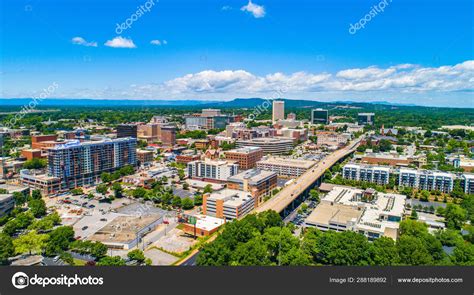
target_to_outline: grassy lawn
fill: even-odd
[[[74,261],[74,265],[77,266],[83,266],[85,265],[87,261],[74,258],[73,261]]]

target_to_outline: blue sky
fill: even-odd
[[[28,97],[40,95],[54,81],[60,86],[48,97],[69,98],[178,99],[198,99],[219,100],[240,97],[271,97],[279,93],[286,97],[322,100],[389,101],[430,105],[473,106],[474,75],[473,2],[460,0],[446,1],[391,0],[379,1],[329,0],[321,1],[273,0],[213,1],[155,0],[153,5],[132,23],[131,27],[117,35],[116,26],[136,14],[138,7],[148,1],[36,0],[4,0],[2,6],[0,83],[1,97]],[[348,29],[365,17],[365,26],[351,35]]]

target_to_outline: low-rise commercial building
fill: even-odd
[[[347,144],[348,141],[350,140],[351,136],[350,134],[333,132],[323,131],[318,131],[320,132],[316,132],[317,140],[317,145],[320,146],[324,146],[341,147]]]
[[[218,230],[220,226],[222,226],[225,222],[225,220],[221,218],[218,218],[206,215],[196,215],[192,216],[184,215],[180,218],[180,222],[184,225],[182,229],[186,234],[194,236],[208,236],[212,234]]]
[[[0,217],[2,217],[6,214],[7,214],[13,210],[15,202],[14,199],[13,194],[0,194]]]
[[[361,159],[362,163],[372,164],[385,165],[405,167],[411,164],[413,164],[420,167],[426,164],[426,157],[422,155],[406,156],[391,152],[379,153],[374,153],[368,152],[363,155]]]
[[[263,156],[263,149],[259,147],[253,147],[249,146],[231,150],[225,152],[226,159],[230,160],[235,161],[239,164],[239,168],[243,170],[254,168],[256,164]]]
[[[316,163],[312,161],[291,159],[276,157],[270,157],[257,162],[257,168],[263,170],[271,171],[277,173],[278,176],[294,177],[298,177],[304,173]]]
[[[332,190],[324,197],[316,208],[305,221],[306,226],[313,226],[323,231],[333,230],[336,231],[342,231],[351,230],[365,235],[371,240],[384,236],[389,237],[395,240],[398,238],[399,223],[404,215],[406,198],[404,195],[379,193],[371,189],[365,190],[340,186],[334,186]]]
[[[144,150],[137,150],[137,159],[139,163],[143,165],[144,164],[153,162],[154,158],[154,154],[152,151]]]
[[[255,202],[253,197],[247,192],[229,189],[225,189],[220,191],[209,194],[204,194],[203,199],[203,214],[227,220],[231,220],[243,217],[255,208]]]
[[[229,178],[227,184],[227,188],[232,189],[239,190],[250,193],[255,200],[255,207],[259,206],[260,204],[264,202],[264,197],[271,195],[272,190],[276,188],[277,184],[277,175],[275,172],[267,171],[256,169],[252,169],[240,173]]]
[[[21,184],[30,188],[34,190],[35,189],[40,190],[42,194],[47,195],[53,194],[57,193],[66,189],[66,187],[61,187],[61,180],[59,177],[55,177],[49,176],[45,174],[35,174],[34,171],[26,170],[20,170],[20,180]]]
[[[390,169],[389,167],[376,166],[355,164],[346,164],[343,168],[343,177],[346,179],[375,183],[380,185],[384,185],[389,183]]]

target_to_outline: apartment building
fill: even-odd
[[[294,178],[298,177],[304,173],[313,166],[314,166],[315,162],[311,161],[303,160],[291,159],[276,157],[270,157],[257,162],[257,169],[275,172],[279,176],[283,176],[287,177]]]
[[[343,168],[343,177],[346,179],[375,183],[380,185],[384,185],[389,183],[390,169],[389,167],[376,166],[355,164],[346,164]]]
[[[431,191],[435,190],[447,193],[451,192],[453,188],[454,184],[455,175],[450,173],[434,171],[426,170],[404,169],[400,169],[399,176],[399,186],[406,186],[421,190],[426,190]]]
[[[240,218],[251,212],[255,207],[255,202],[253,197],[247,192],[230,189],[224,189],[219,191],[203,195],[203,214],[214,217],[230,220]]]
[[[194,179],[218,182],[225,182],[230,177],[238,173],[238,169],[239,167],[237,163],[229,161],[220,160],[204,159],[205,160],[192,161],[187,164],[188,172],[188,176]]]
[[[135,138],[121,138],[117,139],[104,139],[100,141],[80,142],[76,140],[48,149],[48,175],[60,178],[62,183],[62,187],[67,187],[71,188],[86,185],[90,185],[96,183],[102,172],[112,172],[127,165],[137,166],[137,158],[136,147],[137,141]]]
[[[474,174],[469,174],[465,173],[461,175],[461,186],[466,194],[474,194]]]
[[[227,187],[230,189],[240,190],[251,194],[255,201],[255,207],[259,206],[264,201],[264,197],[270,195],[273,189],[275,189],[277,185],[277,175],[275,172],[267,171],[256,169],[252,169],[240,173],[229,178],[227,182]]]
[[[250,169],[255,167],[257,162],[263,157],[263,149],[259,147],[254,147],[250,146],[248,147],[244,147],[227,151],[224,153],[226,158],[226,159],[230,160],[235,161],[239,164],[239,169],[244,170]]]

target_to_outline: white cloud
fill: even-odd
[[[136,46],[133,41],[134,40],[126,38],[119,36],[112,39],[113,40],[108,40],[104,45],[109,47],[118,48],[136,48]]]
[[[288,74],[277,72],[264,75],[257,75],[244,70],[225,70],[221,71],[209,70],[188,74],[162,82],[136,84],[118,88],[112,87],[107,87],[100,89],[63,89],[54,95],[66,98],[93,98],[148,99],[188,99],[227,100],[238,97],[272,97],[276,94],[289,98],[308,99],[325,101],[344,100],[350,100],[364,102],[385,100],[390,102],[445,106],[474,107],[472,96],[474,89],[474,59],[457,64],[438,67],[423,67],[419,65],[396,65],[385,68],[374,66],[365,68],[347,69],[332,73],[322,72],[318,73],[298,72]],[[32,97],[24,93],[19,94],[7,92],[5,97]]]
[[[249,0],[248,4],[242,7],[241,6],[241,11],[244,11],[250,13],[256,18],[262,18],[264,17],[266,13],[265,9],[263,5],[254,4],[251,0]]]
[[[80,45],[88,47],[97,47],[97,42],[88,42],[83,38],[78,36],[73,38],[72,38],[71,42],[76,45]]]
[[[427,92],[474,91],[474,61],[467,61],[453,66],[444,66],[436,68],[424,67],[413,65],[398,65],[383,69],[373,66],[365,68],[348,69],[340,71],[334,74],[328,73],[316,73],[298,72],[288,75],[279,72],[262,76],[258,76],[244,70],[235,70],[217,71],[209,70],[187,75],[170,80],[162,84],[161,90],[176,93],[240,93],[255,94],[275,91],[283,86],[288,92],[297,93],[308,93],[333,91],[340,92],[375,92],[386,91],[410,93]]]
[[[224,11],[232,10],[234,8],[230,7],[232,6],[226,5],[222,7],[221,10]]]
[[[161,41],[157,39],[153,40],[152,41],[151,39],[150,44],[158,46],[165,45],[169,44],[168,43],[166,40],[161,40]]]

